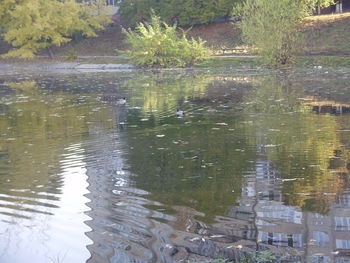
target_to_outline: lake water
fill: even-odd
[[[91,262],[204,262],[210,258],[235,258],[234,250],[240,253],[262,250],[269,250],[281,259],[296,262],[350,262],[350,69],[322,69],[299,71],[216,70],[115,73],[0,75],[0,263]],[[185,111],[185,116],[176,116],[177,108]],[[127,104],[117,102],[122,97],[127,97]]]

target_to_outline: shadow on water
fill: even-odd
[[[346,262],[350,260],[350,239],[349,122],[350,88],[345,83],[349,73],[343,72],[322,74],[313,71],[302,73],[288,71],[263,74],[198,73],[178,72],[131,74],[102,74],[50,76],[2,76],[0,88],[0,262],[19,262],[29,257],[38,262],[159,262],[202,261],[212,258],[235,259],[256,250],[271,250],[276,256],[275,263],[283,260],[307,262]],[[180,109],[186,113],[177,117],[176,110]],[[126,96],[127,104],[118,103]]]

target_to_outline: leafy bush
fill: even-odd
[[[152,67],[183,67],[193,65],[195,62],[203,60],[209,55],[210,51],[204,46],[205,42],[201,40],[187,39],[186,32],[182,31],[179,35],[176,25],[172,26],[161,22],[159,17],[153,15],[150,24],[139,23],[135,30],[124,30],[126,37],[126,43],[130,45],[130,49],[121,53],[131,58],[134,63],[141,66]]]
[[[242,20],[240,24],[244,39],[247,43],[257,47],[264,60],[268,65],[275,66],[292,62],[294,56],[297,52],[301,42],[301,37],[299,33],[299,29],[302,19],[305,14],[305,9],[300,1],[290,0],[280,0],[276,1],[266,0],[258,0],[254,1],[246,1],[241,10]]]
[[[70,50],[66,53],[65,60],[69,61],[73,61],[77,59],[78,57],[76,51],[72,50]]]

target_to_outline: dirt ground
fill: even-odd
[[[199,37],[206,41],[209,46],[215,49],[220,49],[225,47],[229,48],[230,47],[234,47],[242,44],[241,31],[238,27],[236,23],[230,22],[220,22],[222,23],[217,23],[206,25],[202,25],[193,27],[189,32],[189,36],[192,36],[196,38]]]
[[[312,16],[305,19],[304,27],[305,43],[305,50],[306,54],[326,54],[330,55],[335,54],[350,54],[350,12],[346,13],[329,15]]]

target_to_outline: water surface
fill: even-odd
[[[190,71],[134,73],[95,73],[72,75],[0,75],[0,262],[179,262],[183,260],[202,260],[206,258],[234,258],[233,248],[243,251],[270,250],[292,261],[311,262],[350,262],[350,244],[350,100],[349,69],[325,69],[320,70],[263,72],[250,70],[238,71],[231,70],[194,72]],[[185,110],[185,116],[179,117],[175,114],[177,109]],[[127,105],[117,103],[122,97],[127,97]]]

